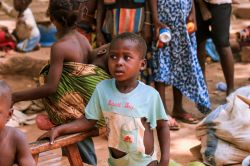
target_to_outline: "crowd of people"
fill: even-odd
[[[0,130],[0,147],[2,147],[3,137],[7,132],[20,132],[13,129],[5,127],[5,123],[11,115],[10,106],[18,101],[42,99],[47,114],[37,116],[37,126],[42,130],[49,130],[43,137],[51,137],[51,144],[58,136],[66,134],[105,128],[108,133],[109,158],[108,163],[113,166],[142,166],[167,165],[169,161],[170,139],[169,130],[179,130],[180,126],[175,119],[194,125],[200,121],[193,115],[184,110],[181,99],[185,96],[197,105],[198,110],[205,115],[212,111],[205,79],[205,61],[204,42],[208,36],[212,38],[221,59],[221,64],[227,85],[227,96],[234,90],[234,70],[233,57],[229,41],[229,31],[232,0],[212,0],[208,1],[198,0],[181,0],[177,1],[159,0],[86,0],[82,1],[74,0],[50,0],[47,14],[57,30],[57,40],[51,47],[50,61],[41,71],[39,80],[41,85],[37,88],[12,93],[4,82],[0,81],[0,98],[6,98],[0,101],[0,109],[4,114],[0,114],[0,118],[4,118]],[[13,35],[17,41],[17,49],[25,52],[36,49],[39,45],[40,34],[38,30],[31,11],[28,7],[32,0],[14,0],[14,9],[18,11],[16,28]],[[93,165],[97,165],[95,151],[92,138],[77,143],[83,162]],[[16,155],[8,157],[9,163],[17,162],[23,166],[25,162],[34,163],[26,151],[29,150],[24,142],[23,147],[10,147],[16,149]],[[165,28],[170,29],[171,39],[168,43],[164,43],[162,47],[156,47],[159,40],[160,31]],[[173,86],[173,110],[169,111],[166,102],[166,86]],[[156,129],[160,146],[161,158],[157,161],[154,149],[153,129]],[[17,134],[7,141],[19,139],[25,142],[22,134]],[[1,2],[1,6],[9,13],[13,13],[13,8],[8,8],[5,3]],[[190,32],[187,28],[187,23],[193,23],[194,27]],[[0,154],[0,164],[3,159]]]

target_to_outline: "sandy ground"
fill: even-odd
[[[180,123],[181,127],[180,131],[171,131],[171,158],[184,165],[191,161],[195,160],[191,153],[189,149],[199,144],[199,142],[195,136],[195,125],[191,125]],[[206,73],[209,92],[213,108],[215,108],[219,105],[224,103],[226,96],[224,92],[217,91],[215,88],[215,84],[221,81],[224,81],[222,71],[219,63],[211,63],[207,64],[207,68]],[[14,91],[34,87],[36,86],[35,79],[26,76],[14,75],[0,75],[0,79],[6,80],[10,85]],[[235,89],[250,84],[250,64],[236,63],[235,66]],[[66,158],[61,159],[61,153],[59,149],[54,151],[42,154],[39,160],[39,166],[56,165],[60,165],[65,166],[69,164]],[[107,149],[107,140],[103,137],[95,137],[94,139],[96,151],[98,158],[98,166],[107,166],[107,162],[106,164],[108,154]],[[31,143],[33,141],[44,132],[37,129],[35,125],[29,125],[20,127],[21,130],[27,134],[28,139]],[[186,110],[195,114],[200,115],[193,104],[186,99],[184,101],[184,106]],[[166,99],[169,110],[173,109],[172,108],[172,88],[167,86],[166,90],[168,95]],[[45,50],[41,50],[36,52],[35,54],[39,55],[39,52],[44,53]]]

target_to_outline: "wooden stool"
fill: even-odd
[[[49,140],[40,140],[29,144],[30,146],[31,152],[37,164],[38,161],[39,153],[55,149],[63,147],[65,148],[66,154],[70,163],[71,166],[83,166],[83,165],[79,151],[76,143],[81,141],[89,137],[95,136],[99,135],[98,131],[94,130],[91,131],[83,133],[79,133],[70,135],[63,136],[56,139],[53,144],[50,144]]]

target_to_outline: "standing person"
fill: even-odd
[[[165,107],[166,109],[165,96],[165,85],[173,85],[173,95],[174,99],[172,115],[175,118],[184,122],[193,124],[198,123],[197,119],[183,109],[182,102],[183,95],[184,95],[199,105],[204,107],[206,109],[200,110],[204,114],[208,113],[210,107],[210,103],[206,85],[198,61],[196,51],[196,46],[195,33],[188,33],[186,26],[187,22],[194,22],[195,20],[194,5],[191,0],[170,1],[166,0],[150,0],[151,4],[153,17],[153,22],[155,30],[155,38],[158,39],[160,28],[169,28],[171,32],[171,39],[169,43],[162,48],[159,48],[153,52],[154,70],[154,74],[155,86],[162,98]]]
[[[27,52],[39,49],[40,45],[39,44],[40,38],[41,36],[31,9],[29,8],[28,7],[32,1],[33,0],[13,0],[13,4],[14,8],[9,6],[5,3],[1,1],[0,4],[3,10],[9,15],[17,18],[16,22],[16,26],[14,31],[13,34],[15,36],[17,43],[16,47],[17,51],[23,52]],[[15,12],[17,11],[18,13]]]
[[[20,166],[34,166],[36,165],[34,160],[29,149],[29,145],[28,144],[25,136],[22,132],[15,128],[11,127],[5,126],[7,122],[11,117],[13,111],[11,108],[11,91],[9,87],[4,81],[0,80],[0,149],[1,147],[0,156],[0,160],[1,166],[11,166],[15,164],[19,165]]]
[[[96,122],[104,117],[109,132],[108,136],[109,156],[108,162],[110,166],[164,166],[168,165],[169,159],[169,138],[170,140],[169,130],[167,122],[168,119],[158,92],[153,88],[137,80],[141,70],[145,68],[146,62],[145,58],[147,47],[145,42],[140,36],[133,33],[123,33],[114,38],[111,43],[108,62],[109,70],[114,79],[105,80],[98,84],[86,108],[85,114],[86,118],[76,120],[73,122],[53,128],[50,132],[45,134],[44,137],[50,136],[52,144],[54,139],[61,135],[92,130],[95,126]],[[154,138],[153,131],[156,127],[160,148],[161,156],[159,163],[157,163],[154,148]]]
[[[78,16],[77,25],[79,32],[83,34],[89,41],[92,47],[92,48],[96,48],[96,18],[95,18],[97,7],[97,0],[78,0],[73,2],[76,3],[73,5],[77,8],[75,10],[79,11],[78,12]]]
[[[40,87],[28,90],[13,93],[12,98],[14,103],[19,101],[28,100],[33,100],[42,98],[48,116],[38,116],[37,120],[37,124],[40,129],[48,130],[55,126],[63,124],[74,120],[84,115],[84,109],[90,98],[97,84],[102,80],[109,78],[109,74],[99,67],[95,65],[95,61],[91,55],[92,49],[86,37],[79,33],[76,28],[77,15],[74,11],[72,1],[66,0],[50,0],[48,11],[52,23],[56,26],[58,41],[53,44],[51,48],[50,62],[41,71],[39,80],[40,82]],[[92,139],[88,139],[78,143],[78,145],[83,161],[92,165],[96,165],[96,158]],[[101,61],[105,64],[105,58]]]
[[[230,28],[230,20],[232,7],[231,6],[232,0],[209,0],[207,1],[199,0],[196,4],[196,11],[197,29],[198,29],[196,34],[197,38],[197,43],[198,47],[197,51],[199,60],[202,70],[205,76],[205,62],[206,56],[205,47],[206,39],[211,37],[214,43],[219,54],[222,68],[227,85],[227,90],[226,94],[229,95],[233,91],[234,87],[234,64],[233,55],[230,46],[229,40],[230,32],[229,34]],[[211,31],[209,30],[209,26],[211,26]]]
[[[115,36],[124,32],[131,32],[142,35],[148,46],[151,45],[152,37],[151,14],[149,6],[147,0],[111,0],[113,1],[107,0],[98,0],[97,21],[97,46],[100,46],[106,43],[111,41]],[[141,80],[149,85],[153,85],[151,61],[152,58],[151,47],[148,47],[147,56],[146,55],[147,63],[147,68],[141,72],[140,79]]]

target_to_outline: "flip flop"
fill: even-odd
[[[191,124],[195,124],[199,123],[199,120],[193,117],[193,115],[186,112],[183,113],[174,115],[173,114],[173,118],[174,118],[181,121],[185,123]]]

